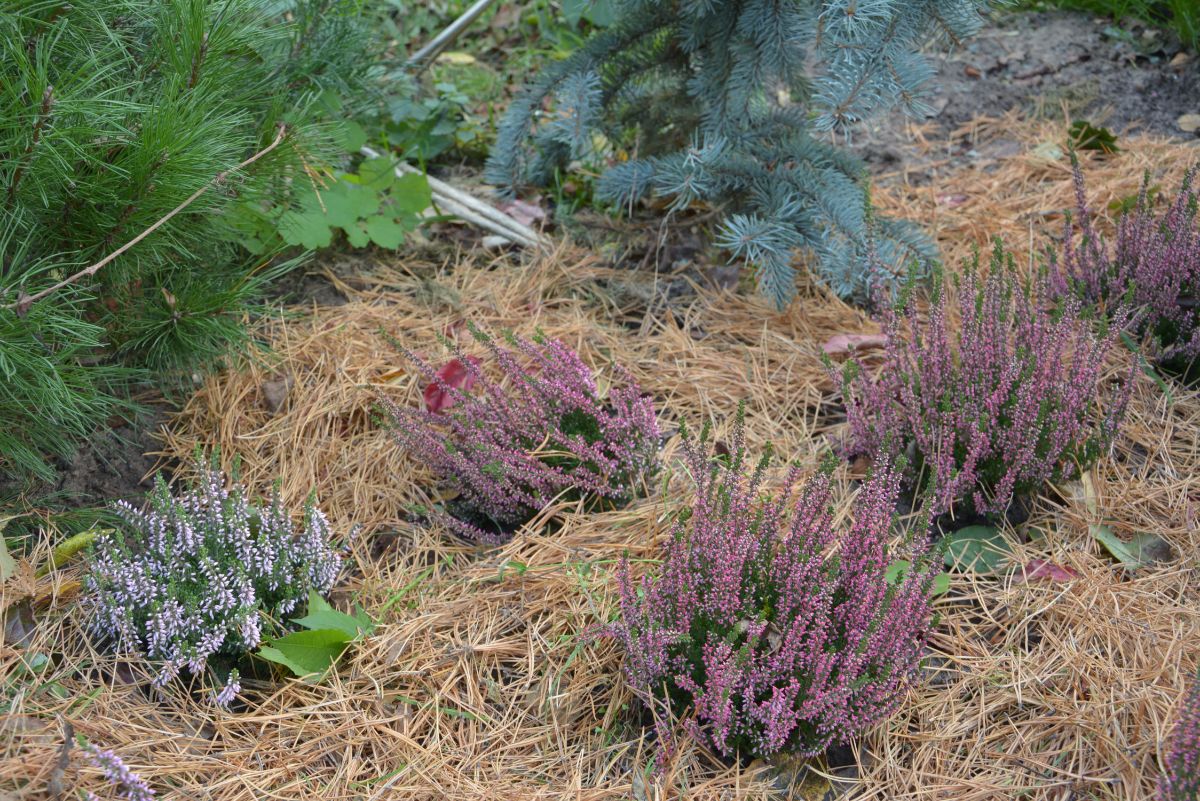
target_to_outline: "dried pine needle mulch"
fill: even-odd
[[[585,636],[614,611],[613,570],[624,553],[641,569],[668,531],[668,516],[690,498],[686,480],[671,471],[678,421],[718,420],[718,437],[741,399],[747,401],[749,441],[814,467],[840,424],[832,386],[817,355],[833,334],[872,330],[864,315],[809,286],[789,311],[776,314],[751,295],[702,294],[692,303],[648,314],[634,303],[653,277],[605,268],[597,259],[565,247],[526,263],[465,257],[452,265],[393,263],[342,287],[350,303],[283,314],[258,328],[271,352],[210,379],[164,431],[164,454],[177,460],[214,445],[260,491],[279,479],[285,500],[298,508],[313,488],[339,532],[358,527],[338,601],[360,603],[383,624],[323,685],[247,683],[248,705],[228,714],[177,693],[154,697],[139,669],[92,651],[73,608],[79,577],[70,569],[37,579],[27,569],[3,587],[3,605],[30,598],[39,620],[29,644],[0,650],[0,684],[14,705],[0,720],[0,798],[50,799],[47,782],[102,791],[95,771],[57,770],[63,719],[101,747],[113,748],[165,798],[214,800],[764,798],[790,790],[796,798],[822,798],[829,784],[802,771],[723,765],[690,742],[682,742],[660,779],[645,773],[656,751],[622,678],[614,644]],[[1200,635],[1200,396],[1176,387],[1169,399],[1149,378],[1139,376],[1125,431],[1109,456],[1080,481],[1047,490],[1026,525],[1007,530],[1020,561],[1046,559],[1078,575],[1068,583],[958,576],[942,601],[928,677],[894,718],[857,742],[859,799],[1137,799],[1150,797],[1173,708],[1197,664]],[[599,368],[619,361],[654,395],[667,433],[666,467],[643,500],[622,510],[590,515],[566,504],[549,510],[503,548],[473,549],[409,519],[405,505],[437,498],[438,486],[373,422],[373,393],[419,403],[419,383],[388,336],[433,359],[445,358],[439,335],[459,335],[466,321],[560,337]],[[913,187],[897,176],[882,178],[876,195],[882,209],[930,220],[951,260],[998,234],[1019,252],[1058,232],[1073,192],[1064,165],[1022,155],[944,168],[927,186]],[[1108,199],[1136,193],[1144,167],[1169,191],[1198,151],[1176,143],[1131,138],[1120,155],[1086,161],[1090,189]],[[1119,533],[1155,532],[1172,544],[1179,558],[1129,574],[1113,564],[1089,534],[1100,523]],[[982,120],[962,136],[1018,135],[1031,144],[1061,136],[1061,128]],[[23,655],[60,654],[35,680],[17,673]],[[851,471],[838,473],[843,498],[852,495]]]

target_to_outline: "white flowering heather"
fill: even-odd
[[[198,675],[214,655],[240,656],[260,645],[263,628],[294,614],[312,590],[324,594],[331,588],[340,569],[340,558],[331,546],[328,520],[311,502],[307,507],[302,529],[297,533],[277,494],[265,509],[251,503],[241,485],[226,489],[223,474],[202,464],[197,481],[186,492],[174,497],[160,476],[145,511],[119,501],[114,509],[124,523],[122,530],[101,534],[94,547],[91,570],[85,581],[85,610],[93,630],[118,652],[133,652],[162,665],[154,682],[161,686],[176,677],[183,668]],[[236,675],[216,697],[226,705],[237,692]]]

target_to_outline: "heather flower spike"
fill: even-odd
[[[1119,218],[1113,243],[1106,243],[1094,227],[1094,216],[1087,203],[1083,176],[1077,160],[1073,163],[1077,210],[1075,220],[1067,220],[1061,260],[1053,257],[1051,267],[1054,293],[1060,298],[1073,297],[1105,314],[1114,324],[1153,338],[1159,360],[1192,359],[1200,354],[1200,233],[1197,210],[1200,199],[1195,183],[1197,167],[1188,170],[1177,195],[1161,215],[1153,215],[1150,204],[1152,194],[1147,175],[1133,209]]]
[[[660,733],[670,730],[659,711],[664,705],[681,719],[690,710],[685,727],[722,755],[765,756],[787,750],[810,756],[883,720],[895,709],[914,676],[930,625],[930,592],[935,571],[924,536],[909,537],[893,550],[893,510],[899,486],[899,472],[882,456],[856,499],[854,521],[844,528],[835,525],[828,468],[800,488],[800,469],[790,468],[777,492],[768,493],[768,456],[752,467],[746,461],[744,430],[739,416],[727,457],[711,457],[706,431],[697,440],[684,433],[684,462],[698,486],[689,512],[678,519],[659,575],[635,583],[625,562],[619,577],[620,615],[606,631],[624,645],[626,678],[654,712]],[[886,581],[887,566],[903,557],[913,566],[894,586]]]
[[[324,594],[333,586],[342,562],[333,548],[327,518],[310,502],[298,532],[276,493],[268,506],[254,505],[241,485],[226,488],[222,473],[197,458],[197,478],[190,488],[174,497],[164,480],[158,476],[146,510],[121,501],[113,509],[125,525],[99,535],[93,548],[90,573],[84,578],[84,608],[90,629],[117,653],[135,653],[159,665],[155,685],[163,686],[184,671],[196,676],[206,671],[212,658],[237,658],[258,647],[265,629],[298,612],[312,590]],[[213,700],[226,707],[240,691],[236,669]]]
[[[1031,492],[1047,480],[1058,480],[1093,462],[1114,436],[1127,404],[1131,375],[1101,403],[1103,364],[1119,332],[1096,335],[1080,316],[1078,302],[1070,298],[1056,310],[1046,301],[1051,293],[1044,280],[1030,287],[1013,277],[1013,267],[997,244],[988,277],[980,277],[977,266],[967,270],[955,288],[937,284],[926,317],[919,314],[907,289],[896,306],[883,310],[882,322],[887,343],[877,375],[850,359],[841,376],[849,426],[846,455],[871,455],[884,448],[914,454],[909,479],[933,486],[931,511],[936,515],[954,508],[981,513],[1002,513],[1016,495]]]
[[[425,408],[405,408],[384,397],[379,398],[399,444],[459,494],[442,517],[453,532],[471,540],[494,542],[502,539],[558,497],[581,498],[618,504],[631,500],[656,468],[660,436],[653,406],[628,372],[617,366],[614,371],[623,383],[602,399],[588,366],[563,343],[539,336],[531,340],[508,334],[506,344],[472,326],[473,339],[487,352],[483,361],[450,342],[455,358],[439,370],[401,346],[428,382],[423,394]]]
[[[1184,700],[1173,728],[1166,764],[1166,770],[1160,779],[1158,789],[1158,801],[1200,801],[1200,674],[1198,672]]]
[[[130,769],[116,753],[110,750],[101,749],[90,743],[82,743],[81,750],[88,762],[94,767],[102,771],[106,779],[115,789],[118,797],[130,801],[153,801],[155,793],[141,777]],[[88,790],[87,799],[99,799],[96,795]]]

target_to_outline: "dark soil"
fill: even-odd
[[[1016,108],[1027,114],[1061,119],[1065,113],[1073,121],[1084,119],[1108,128],[1118,135],[1141,132],[1188,139],[1198,134],[1181,131],[1177,122],[1182,115],[1200,113],[1200,54],[1186,52],[1172,34],[1136,23],[1118,25],[1092,15],[1069,12],[1031,12],[1003,14],[962,47],[947,50],[944,46],[931,47],[928,54],[937,74],[928,87],[928,101],[934,112],[931,118],[943,137],[979,115],[999,116]],[[897,112],[867,123],[855,136],[854,146],[876,172],[893,168],[903,159],[911,161],[904,117]],[[1015,155],[1019,144],[1000,139],[983,146],[1000,151],[980,155]]]
[[[146,490],[152,487],[154,472],[158,459],[150,454],[159,449],[154,436],[167,419],[167,409],[157,404],[146,407],[145,413],[132,423],[126,422],[99,432],[90,442],[80,447],[70,460],[56,460],[56,481],[23,486],[13,478],[0,475],[0,504],[21,495],[38,505],[46,504],[59,509],[77,509],[102,506],[117,499],[129,499],[139,503]]]

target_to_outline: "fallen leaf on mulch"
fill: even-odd
[[[1034,559],[1022,566],[1018,583],[1025,582],[1042,581],[1065,582],[1080,578],[1080,574],[1072,569],[1041,559]]]
[[[261,388],[263,403],[266,409],[273,414],[278,413],[283,406],[295,379],[290,374],[263,382]]]
[[[547,217],[546,211],[535,203],[519,199],[506,200],[500,204],[500,210],[522,224],[528,226],[544,221]]]
[[[447,387],[467,392],[474,386],[476,377],[461,360],[456,358],[439,368],[436,374],[439,381],[432,382],[425,387],[423,397],[427,410],[438,415],[455,404],[453,393],[447,391]],[[476,357],[468,356],[468,360],[476,366],[480,363]]]

